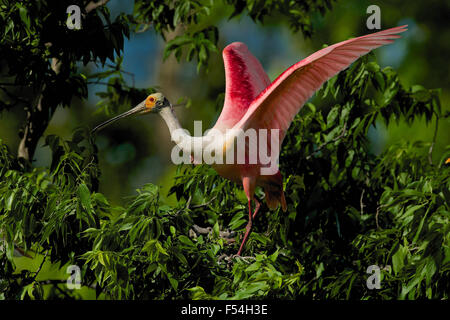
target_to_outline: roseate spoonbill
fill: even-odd
[[[259,61],[250,53],[245,44],[237,42],[228,45],[223,51],[226,82],[226,91],[223,109],[213,129],[223,132],[229,129],[239,129],[243,130],[278,129],[279,141],[281,143],[294,117],[305,103],[323,83],[344,69],[361,56],[383,45],[391,43],[403,32],[407,30],[405,25],[347,40],[324,48],[291,66],[271,83]],[[237,255],[241,254],[252,227],[252,223],[261,205],[254,196],[256,185],[264,188],[266,203],[270,209],[276,209],[280,204],[283,211],[288,210],[283,190],[283,178],[278,170],[272,175],[261,175],[261,168],[265,166],[258,159],[257,163],[249,163],[249,144],[245,143],[245,163],[211,164],[221,176],[238,183],[242,183],[248,202],[248,224]],[[93,132],[119,119],[135,114],[158,113],[165,121],[170,131],[172,140],[184,151],[190,154],[195,154],[197,148],[204,148],[215,144],[216,148],[226,150],[232,146],[237,136],[218,142],[208,134],[202,137],[192,137],[184,131],[180,133],[181,126],[169,101],[160,93],[150,95],[136,107],[101,124],[94,128]],[[270,150],[271,139],[267,136],[267,145]],[[255,209],[252,213],[252,199],[255,203]]]

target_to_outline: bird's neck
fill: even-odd
[[[166,123],[170,132],[172,141],[176,143],[179,148],[183,151],[182,155],[182,159],[178,157],[179,153],[175,148],[172,152],[172,160],[177,164],[182,163],[178,161],[183,161],[183,163],[193,163],[198,164],[203,162],[203,160],[210,161],[207,159],[213,159],[215,161],[223,161],[223,143],[226,142],[222,139],[218,139],[217,135],[222,136],[220,131],[211,129],[205,136],[191,136],[188,131],[182,128],[172,108],[167,107],[163,109],[159,113]],[[205,155],[215,155],[205,159],[204,160]]]
[[[178,143],[178,142],[174,140],[176,131],[182,129],[182,128],[174,111],[171,107],[167,107],[162,109],[159,113],[165,122],[170,132],[172,140],[176,143]]]
[[[162,109],[159,113],[165,122],[170,132],[171,140],[175,143],[185,152],[189,154],[194,153],[196,145],[201,149],[202,143],[199,144],[196,140],[203,138],[201,137],[192,137],[187,130],[183,129],[178,120],[174,111],[171,107],[167,107]]]

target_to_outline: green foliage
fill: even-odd
[[[258,299],[262,298],[357,299],[447,299],[450,268],[449,247],[450,166],[444,162],[450,155],[450,149],[433,159],[433,141],[399,142],[380,154],[372,153],[367,135],[374,126],[404,120],[408,123],[421,119],[437,128],[439,123],[448,123],[449,114],[442,111],[439,91],[418,86],[404,87],[393,68],[382,68],[367,56],[329,81],[317,95],[330,105],[324,111],[309,102],[294,120],[284,142],[280,159],[280,169],[284,176],[288,212],[271,211],[263,204],[242,257],[229,258],[235,253],[247,219],[246,199],[241,187],[221,178],[207,166],[180,166],[170,191],[178,201],[172,207],[163,202],[160,189],[152,184],[144,184],[124,207],[112,206],[107,198],[98,191],[100,173],[97,162],[97,149],[87,129],[77,129],[69,141],[55,135],[45,135],[45,148],[51,149],[51,166],[38,168],[19,159],[0,141],[0,299],[83,298],[83,291],[69,290],[64,280],[45,279],[40,272],[45,263],[64,271],[68,265],[80,266],[83,289],[102,299]],[[53,97],[51,115],[57,105],[70,106],[72,97],[86,98],[88,83],[106,84],[106,91],[99,93],[101,111],[112,113],[140,102],[152,89],[137,89],[127,83],[121,65],[124,38],[132,27],[139,33],[151,25],[161,37],[178,28],[177,36],[168,42],[163,56],[181,58],[185,51],[187,61],[197,60],[199,68],[207,66],[209,56],[217,52],[218,28],[211,21],[213,1],[136,1],[133,15],[120,14],[113,23],[105,6],[85,16],[82,30],[70,31],[65,27],[67,5],[75,4],[84,8],[88,1],[2,1],[0,7],[1,61],[9,68],[2,72],[2,95],[0,111],[23,105],[28,112],[32,103],[17,93],[24,88],[35,92],[44,87],[45,96]],[[330,8],[331,1],[281,1],[229,0],[224,3],[233,10],[230,18],[246,13],[259,23],[280,15],[287,18],[292,30],[310,34],[312,17]],[[378,265],[382,269],[381,290],[369,290],[366,285],[369,265]],[[108,68],[98,73],[80,72],[79,67],[90,62],[99,63]],[[63,68],[58,75],[49,64],[53,57],[63,62]],[[17,258],[15,251],[22,247],[32,258]],[[226,230],[236,233],[235,239],[225,239],[220,233]],[[20,267],[21,259],[28,259],[39,266]],[[210,227],[209,233],[197,233],[195,226]],[[261,199],[265,193],[258,189],[255,194]]]
[[[183,46],[188,46],[188,50],[186,58],[187,61],[191,61],[195,55],[198,60],[197,69],[198,72],[202,66],[206,66],[211,52],[219,52],[216,46],[218,39],[218,31],[216,27],[211,27],[192,33],[187,33],[181,36],[179,36],[168,42],[164,52],[164,60],[173,52],[178,61],[180,60]]]
[[[110,298],[156,299],[175,298],[214,299],[285,298],[393,299],[448,298],[449,238],[450,168],[441,163],[431,164],[428,157],[429,143],[399,143],[378,156],[370,153],[366,135],[377,119],[388,122],[392,117],[412,119],[407,104],[415,108],[414,117],[422,115],[431,120],[430,113],[441,119],[438,91],[422,89],[420,96],[415,88],[403,88],[392,68],[383,69],[363,58],[325,85],[320,94],[322,98],[328,97],[335,104],[327,111],[318,111],[311,102],[296,116],[283,145],[280,166],[285,177],[288,208],[286,215],[278,209],[270,213],[264,204],[261,215],[256,221],[243,258],[228,259],[237,249],[237,242],[229,243],[219,236],[219,230],[231,229],[239,234],[244,230],[246,215],[245,199],[240,187],[221,178],[206,166],[181,166],[171,191],[180,201],[173,208],[161,202],[158,187],[151,184],[144,185],[125,207],[111,207],[103,195],[97,193],[98,171],[95,160],[96,149],[87,133],[82,130],[75,131],[72,140],[64,141],[55,136],[48,136],[46,142],[53,154],[51,167],[24,171],[18,167],[6,148],[2,145],[0,228],[8,244],[1,254],[2,272],[4,298],[39,298],[46,291],[38,288],[34,273],[14,274],[13,243],[42,254],[48,252],[50,261],[82,265],[83,286],[95,287],[97,294]],[[374,264],[382,267],[382,289],[370,291],[365,285],[367,267]],[[193,224],[214,227],[209,234],[194,234]]]
[[[217,45],[219,35],[217,27],[209,23],[213,13],[214,1],[199,1],[184,0],[171,2],[163,1],[136,1],[134,22],[137,24],[137,28],[144,24],[144,29],[151,23],[155,30],[165,38],[166,31],[181,29],[183,33],[168,41],[164,53],[164,59],[173,54],[179,61],[182,53],[186,51],[186,60],[191,61],[196,58],[198,72],[202,67],[206,67],[210,54],[218,52]],[[244,0],[226,0],[226,6],[233,9],[229,19],[242,15],[244,11],[255,21],[263,23],[265,17],[275,18],[281,15],[289,21],[290,28],[296,32],[301,30],[305,36],[311,36],[313,30],[311,21],[313,16],[318,13],[324,15],[332,6],[332,0],[300,1],[278,1]]]
[[[287,18],[289,22],[291,29],[295,31],[301,30],[305,36],[311,36],[313,30],[311,21],[314,14],[320,13],[321,15],[325,14],[327,10],[331,10],[333,0],[309,1],[305,0],[297,1],[276,1],[254,0],[227,0],[226,2],[234,7],[234,11],[231,17],[241,14],[244,10],[248,10],[248,15],[254,20],[262,23],[265,17],[275,17],[279,15]]]
[[[67,19],[66,10],[69,5],[77,5],[83,10],[90,1],[85,0],[69,1],[54,0],[22,1],[0,0],[0,33],[1,37],[0,52],[1,62],[9,67],[0,73],[0,91],[5,94],[0,101],[0,111],[7,110],[18,106],[32,113],[36,111],[36,95],[43,94],[45,107],[51,117],[58,105],[70,106],[74,97],[87,98],[88,93],[87,84],[106,84],[106,91],[95,93],[103,99],[99,104],[109,112],[117,110],[118,106],[126,108],[137,101],[141,101],[146,94],[153,92],[153,89],[136,89],[125,81],[121,67],[124,42],[125,37],[129,38],[132,28],[136,32],[142,32],[151,27],[165,39],[168,32],[177,30],[177,36],[168,42],[164,51],[164,59],[173,54],[179,61],[184,51],[187,62],[197,60],[197,69],[206,68],[211,55],[218,53],[217,45],[219,38],[218,28],[213,23],[212,9],[215,3],[211,1],[135,1],[133,14],[120,13],[112,22],[107,6],[101,6],[93,11],[83,15],[81,30],[70,30],[66,25]],[[262,22],[263,17],[278,13],[286,15],[291,23],[292,29],[296,31],[300,29],[307,35],[311,34],[311,16],[319,11],[323,15],[326,9],[331,9],[331,1],[325,0],[298,2],[271,1],[269,10],[262,1],[229,1],[225,4],[234,11],[230,18],[241,15],[245,8],[253,19]],[[93,62],[107,68],[103,72],[88,74],[80,68]],[[62,66],[58,74],[52,66],[52,59],[56,59]],[[45,128],[47,119],[33,120],[45,124],[36,134],[42,134]],[[24,98],[22,93],[25,88],[28,93]],[[108,60],[114,64],[107,64]]]
[[[61,103],[66,106],[70,105],[71,97],[76,96],[83,98],[87,97],[87,87],[86,78],[76,74],[77,62],[81,62],[85,65],[92,61],[99,61],[104,65],[107,59],[114,60],[114,53],[119,54],[123,51],[124,36],[129,37],[129,27],[126,15],[119,15],[114,22],[110,21],[108,9],[104,7],[84,17],[81,30],[71,30],[67,28],[66,23],[67,17],[65,13],[68,6],[75,4],[83,8],[86,1],[26,1],[20,2],[4,0],[0,3],[0,28],[1,39],[0,54],[2,58],[2,62],[8,65],[8,73],[1,76],[8,77],[8,84],[37,89],[44,83],[48,84],[48,89],[56,104]],[[51,71],[50,59],[56,57],[65,63],[60,75]],[[102,17],[107,23],[103,23]]]

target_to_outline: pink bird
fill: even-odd
[[[268,174],[263,174],[264,170],[273,166],[273,162],[264,161],[259,149],[262,145],[266,155],[276,151],[276,161],[278,161],[279,148],[294,117],[310,97],[320,88],[323,83],[344,69],[361,56],[383,45],[391,43],[401,36],[397,35],[407,30],[405,25],[340,42],[322,49],[293,65],[271,83],[259,61],[250,53],[245,44],[237,42],[228,45],[223,51],[226,81],[226,90],[224,106],[219,118],[212,130],[202,137],[193,137],[183,130],[169,101],[160,93],[152,94],[134,108],[95,127],[93,132],[117,120],[133,114],[145,114],[151,112],[160,114],[168,126],[172,140],[183,153],[188,155],[197,163],[203,161],[198,155],[210,154],[216,161],[210,163],[221,176],[237,183],[242,183],[248,202],[248,224],[237,255],[241,254],[252,228],[252,223],[260,208],[260,203],[254,196],[255,189],[258,185],[264,189],[266,202],[270,209],[276,209],[280,204],[283,211],[288,210],[283,189],[283,179],[281,173],[276,169]],[[256,135],[256,140],[252,142],[252,136],[245,134],[251,130],[267,133],[263,135]],[[239,152],[244,155],[239,162]],[[252,212],[252,201],[256,203]]]

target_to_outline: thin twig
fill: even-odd
[[[212,198],[207,202],[203,204],[195,205],[191,207],[193,209],[207,206],[213,202],[217,197],[218,196],[215,196]]]
[[[249,263],[250,259],[252,261],[256,261],[256,258],[252,256],[234,256],[235,259],[240,259],[248,263]]]
[[[381,207],[377,206],[375,219],[376,221],[377,229],[381,229],[379,225],[378,218],[379,214],[379,210],[380,208]]]
[[[72,299],[73,297],[69,295],[66,291],[59,287],[60,284],[65,285],[67,285],[67,281],[66,280],[50,279],[49,280],[37,281],[42,285],[53,285],[56,289],[67,297]],[[82,285],[91,289],[96,289],[96,284],[92,284],[92,283],[88,285]]]
[[[28,101],[17,96],[8,91],[7,89],[0,86],[0,89],[6,93],[9,97],[16,100],[16,102],[21,102],[25,104],[29,104],[29,101]]]
[[[241,260],[249,264],[252,263],[249,261],[256,261],[256,258],[252,256],[242,256],[232,255],[222,254],[222,255],[218,257],[217,261],[219,264],[221,260],[225,260],[229,266],[233,263],[233,259],[240,260]]]
[[[132,72],[127,71],[120,68],[117,68],[117,65],[106,64],[106,66],[107,66],[116,70],[122,73],[129,75],[132,79],[133,87],[135,87],[135,74]]]
[[[234,238],[236,236],[236,232],[227,230],[228,231],[220,231],[219,229],[219,237],[226,240],[228,244],[235,241]],[[198,226],[199,225],[194,224],[192,227],[193,231],[195,231],[196,234],[200,234],[207,235],[212,233],[213,229],[210,227],[206,227],[206,228]]]
[[[58,284],[54,284],[54,287],[61,293],[66,297],[71,299],[74,298],[67,293],[67,292],[59,287]]]
[[[24,84],[19,84],[12,82],[10,83],[0,83],[0,86],[24,86]]]
[[[33,283],[36,279],[44,264],[47,256],[48,254],[48,250],[47,250],[40,265],[35,273],[35,274],[32,279],[32,281]]]
[[[186,203],[186,209],[189,209],[190,208],[190,204],[192,200],[192,195],[190,195]]]
[[[87,84],[93,84],[104,85],[109,87],[113,87],[113,88],[118,86],[118,84],[116,83],[112,83],[114,84],[103,82],[99,80],[100,81],[88,81]],[[122,86],[124,88],[128,89],[133,88],[129,86],[125,84],[125,85],[120,84],[120,86]]]
[[[97,2],[96,1],[92,1],[87,4],[85,8],[86,13],[88,13],[96,9],[101,6],[105,5],[109,0],[101,0]]]
[[[194,224],[193,226],[192,224],[192,227],[196,233],[201,234],[208,234],[213,230],[211,229],[213,228],[209,227],[204,228]]]
[[[320,145],[320,146],[309,155],[306,158],[306,160],[308,160],[314,155],[324,148],[326,146],[329,144],[337,141],[344,137],[346,133],[347,122],[345,122],[344,125],[343,130],[342,130],[340,135],[337,137]]]
[[[432,158],[432,154],[434,146],[436,142],[438,129],[439,119],[439,117],[436,112],[434,112],[436,116],[436,122],[433,139],[429,149],[428,156],[428,158],[430,165],[433,165]]]
[[[360,214],[363,215],[364,213],[364,208],[365,206],[363,202],[363,198],[365,191],[365,189],[363,189],[361,193],[360,200]]]
[[[182,208],[178,210],[177,211],[176,213],[171,216],[175,217],[178,216],[180,213],[186,209],[189,209],[190,208],[190,204],[192,199],[192,196],[189,196],[188,200],[186,202],[186,207],[184,208]]]
[[[375,219],[376,221],[377,229],[382,229],[379,224],[378,215],[379,217],[379,210],[382,208],[388,206],[385,204],[383,205],[379,205],[377,206]]]
[[[140,29],[135,31],[134,33],[137,34],[143,33],[147,31],[150,27],[152,23],[151,22],[149,23],[145,23],[140,25],[144,26]]]

